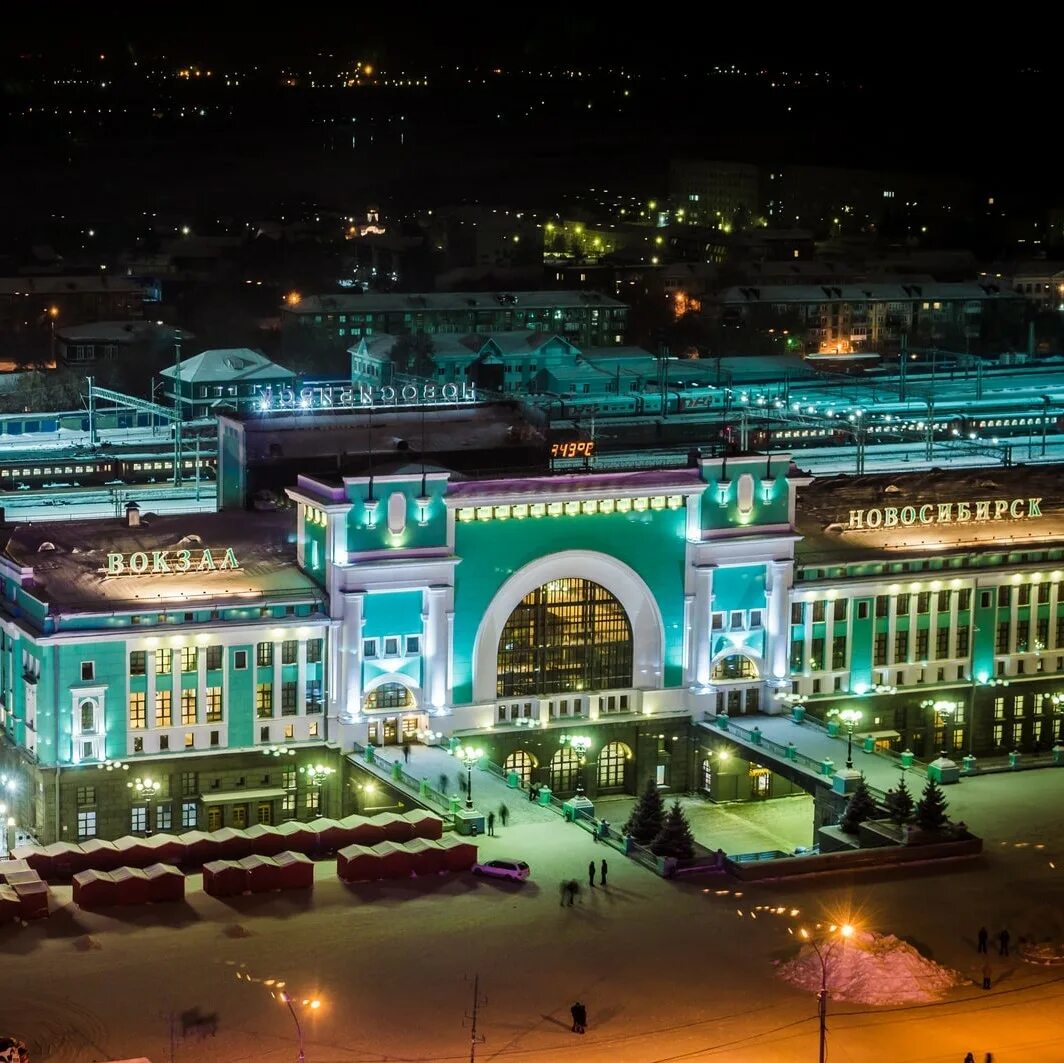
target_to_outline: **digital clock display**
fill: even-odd
[[[551,444],[550,453],[552,458],[575,458],[580,457],[589,458],[593,456],[595,451],[595,441],[569,441],[567,442],[559,442]]]

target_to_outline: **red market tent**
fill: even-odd
[[[222,828],[211,835],[218,849],[218,856],[222,859],[239,860],[251,854],[251,841],[244,829]]]
[[[28,862],[23,860],[6,859],[8,860],[0,860],[0,883],[6,882],[8,875],[23,871],[30,870]]]
[[[148,899],[153,902],[183,901],[185,889],[185,876],[178,868],[172,865],[161,863],[157,863],[146,868],[144,873],[148,881]]]
[[[282,822],[277,828],[284,841],[283,851],[291,851],[309,854],[313,852],[317,840],[316,836],[308,824],[293,820]]]
[[[182,858],[180,862],[186,866],[198,866],[215,858],[216,846],[208,833],[198,830],[194,830],[179,835],[178,840],[183,848]]]
[[[121,862],[119,866],[125,868],[141,868],[152,862],[153,858],[150,850],[145,844],[145,838],[130,836],[125,836],[116,840],[114,844]]]
[[[149,882],[143,869],[135,867],[122,867],[110,873],[114,883],[117,896],[117,903],[124,905],[145,904],[149,899]]]
[[[448,869],[454,871],[467,870],[473,866],[477,859],[477,846],[465,841],[458,837],[451,835],[442,839],[437,843],[446,854],[447,865]]]
[[[399,878],[408,877],[414,869],[414,857],[399,843],[386,841],[372,847],[372,852],[376,855],[379,862],[381,878]]]
[[[438,873],[447,869],[447,852],[440,847],[434,839],[416,837],[403,844],[405,849],[411,854],[414,872],[419,875],[425,875]]]
[[[18,895],[14,888],[7,885],[0,884],[0,922],[6,922],[17,917],[20,913],[20,903]]]
[[[408,840],[413,836],[413,828],[411,823],[398,813],[386,812],[371,817],[370,822],[380,827],[385,841],[400,842]]]
[[[275,857],[259,856],[247,856],[238,863],[244,869],[248,877],[248,887],[252,893],[268,892],[283,888],[283,879],[282,872],[275,861]]]
[[[49,914],[49,890],[47,884],[41,881],[16,884],[13,888],[19,899],[19,915],[24,919],[46,918]]]
[[[376,853],[370,848],[355,843],[339,851],[337,855],[337,875],[344,882],[360,882],[373,881],[381,877],[381,870],[380,861]]]
[[[334,851],[343,845],[346,832],[338,821],[326,818],[320,818],[313,821],[308,825],[315,839],[314,853],[321,854]]]
[[[228,861],[214,861],[203,864],[203,888],[205,893],[217,898],[241,895],[248,891],[248,873],[238,862]]]
[[[80,846],[82,854],[80,861],[81,870],[90,870],[109,871],[121,865],[121,858],[113,841],[93,838],[82,842]]]
[[[73,902],[79,907],[86,910],[94,910],[99,908],[118,904],[118,893],[111,872],[98,870],[86,870],[75,875],[73,879]]]
[[[42,881],[40,875],[35,871],[31,869],[21,871],[8,873],[6,881],[8,885],[13,887],[24,884]]]
[[[416,809],[404,814],[403,818],[411,824],[412,836],[416,838],[441,839],[443,831],[443,822],[442,818],[424,809]]]
[[[256,824],[245,831],[251,846],[249,855],[263,855],[272,856],[286,849],[286,840],[277,827],[267,824]]]
[[[314,864],[308,857],[303,854],[291,852],[284,852],[273,858],[279,870],[283,889],[312,888],[314,881]]]
[[[344,845],[359,845],[368,847],[386,840],[382,826],[368,818],[360,815],[351,815],[341,821],[341,827],[344,832]]]
[[[151,856],[151,864],[159,863],[174,864],[180,860],[184,852],[184,848],[176,836],[169,834],[155,834],[143,839],[143,845],[145,849]]]

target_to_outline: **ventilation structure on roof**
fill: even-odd
[[[193,544],[202,544],[202,538],[197,534],[190,534],[185,536],[184,536],[179,540],[178,545],[181,546]]]
[[[37,552],[39,553],[55,551],[56,547],[54,543],[50,541],[42,541],[37,548]]]

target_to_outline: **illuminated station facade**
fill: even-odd
[[[696,724],[708,714],[781,713],[803,704],[811,717],[850,707],[862,711],[859,735],[931,759],[941,750],[978,756],[1053,746],[1064,687],[1064,529],[1055,469],[1009,479],[981,471],[811,480],[784,455],[692,456],[685,467],[628,471],[577,471],[474,478],[420,463],[377,465],[371,474],[301,477],[286,490],[293,507],[269,513],[224,512],[8,527],[2,559],[2,766],[21,780],[17,817],[44,842],[162,830],[215,829],[358,810],[348,756],[355,748],[457,738],[476,741],[490,760],[563,796],[575,791],[581,769],[569,739],[591,739],[582,777],[589,795],[636,791],[650,777],[666,788],[748,799],[788,792],[792,785],[752,763],[726,796],[710,768],[711,733]],[[337,769],[326,786],[314,786],[299,768],[321,760]],[[150,776],[158,788],[149,801],[127,784]]]

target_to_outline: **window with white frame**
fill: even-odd
[[[181,826],[184,828],[195,828],[198,823],[198,813],[197,802],[193,801],[183,801],[181,804]]]
[[[96,817],[97,815],[95,810],[79,810],[77,814],[77,830],[79,839],[83,839],[95,837],[97,828],[96,825]]]
[[[146,806],[134,806],[131,810],[131,832],[145,832],[148,828],[148,810]]]

